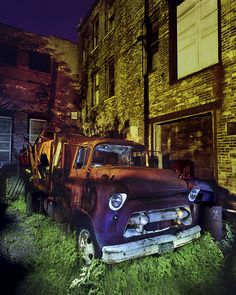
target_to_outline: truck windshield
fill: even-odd
[[[97,167],[106,165],[133,166],[145,166],[145,154],[144,150],[135,150],[134,147],[130,146],[119,145],[111,144],[101,144],[97,145],[94,151],[92,162],[92,166]]]

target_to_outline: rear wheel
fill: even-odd
[[[31,193],[29,191],[26,196],[26,211],[27,215],[31,215],[32,213],[36,212],[35,207],[35,205],[33,201],[33,197]]]
[[[98,245],[93,231],[90,227],[86,226],[82,226],[77,229],[77,242],[79,258],[79,262],[81,262],[86,265],[90,265],[94,259],[102,257],[101,256],[101,252]]]
[[[26,198],[26,213],[29,215],[33,213],[41,213],[41,214],[45,212],[43,207],[44,197],[40,194],[33,194],[29,192],[28,191]]]

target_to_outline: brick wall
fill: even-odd
[[[29,133],[29,118],[44,119],[48,121],[48,124],[54,124],[63,128],[66,126],[78,128],[78,119],[71,119],[71,112],[78,113],[78,108],[76,105],[76,100],[78,96],[78,84],[77,80],[78,66],[78,54],[77,45],[69,41],[56,38],[52,36],[45,37],[22,31],[16,28],[0,24],[0,43],[9,45],[17,48],[17,64],[12,66],[5,63],[0,63],[0,112],[1,116],[8,114],[12,119],[13,124],[12,133],[12,160],[17,161],[19,157],[19,151],[25,143],[23,138]],[[29,51],[47,54],[51,57],[51,68],[50,72],[39,71],[30,69],[29,64]]]
[[[210,109],[213,117],[213,133],[215,149],[215,157],[214,161],[215,167],[215,174],[218,178],[219,184],[227,188],[232,192],[236,193],[236,171],[235,167],[236,147],[236,135],[227,136],[227,122],[236,121],[236,94],[235,90],[236,86],[235,64],[236,60],[236,41],[235,37],[236,29],[236,1],[221,0],[219,3],[219,17],[220,19],[219,30],[221,38],[221,61],[217,64],[173,83],[169,80],[169,61],[171,52],[169,52],[169,22],[168,5],[167,1],[159,1],[155,9],[158,13],[159,31],[159,50],[155,58],[156,69],[149,75],[150,105],[150,119],[157,117],[161,122],[161,118],[172,118],[174,121],[174,114],[182,113],[184,118],[184,110],[193,110],[192,115],[203,112],[204,108],[197,108],[223,99],[222,108]],[[181,120],[181,116],[177,118]],[[191,123],[189,128],[191,131]]]
[[[219,0],[219,28],[220,58],[219,63],[176,81],[171,80],[173,71],[171,62],[175,53],[171,49],[171,37],[170,25],[173,16],[169,12],[169,4],[174,1],[158,0],[149,0],[149,15],[157,17],[158,25],[158,51],[153,60],[154,68],[149,74],[149,117],[151,125],[166,124],[170,122],[176,122],[177,128],[181,128],[182,121],[189,117],[189,122],[196,116],[202,115],[213,120],[207,125],[210,129],[210,139],[207,151],[199,161],[203,164],[208,162],[207,156],[210,152],[213,160],[209,164],[214,171],[214,176],[221,185],[236,193],[236,135],[228,135],[227,130],[228,122],[236,122],[236,77],[235,73],[236,51],[236,2],[228,0]],[[104,134],[108,130],[114,130],[124,134],[128,138],[144,142],[144,88],[142,68],[142,42],[137,42],[137,37],[142,36],[142,29],[144,13],[144,1],[129,0],[125,1],[115,1],[115,27],[113,32],[105,37],[104,24],[105,12],[106,8],[104,0],[96,2],[93,10],[80,28],[79,50],[81,54],[83,34],[92,35],[92,19],[99,12],[100,31],[98,48],[91,53],[91,38],[89,42],[88,58],[85,64],[80,58],[80,80],[81,84],[80,95],[84,100],[82,106],[82,125],[86,134]],[[113,54],[115,58],[115,96],[108,99],[106,91],[106,60]],[[99,106],[91,108],[91,74],[98,69],[101,74],[99,86],[100,96]],[[202,134],[200,141],[203,147],[207,137],[206,126],[199,124],[195,133]],[[154,146],[155,134],[151,134],[150,145]],[[191,123],[186,133],[191,135]],[[182,139],[183,143],[188,141],[187,137]]]
[[[224,75],[222,83],[223,85],[223,97],[224,99],[223,108],[217,112],[217,136],[218,166],[219,182],[224,186],[229,187],[235,194],[236,192],[236,135],[227,135],[227,122],[236,122],[236,75],[235,71],[236,55],[236,1],[221,0],[221,30],[222,40],[221,44],[222,50],[222,63],[224,71]]]
[[[105,25],[106,1],[100,1],[84,24],[80,28],[80,36],[86,33],[88,36],[92,36],[92,21],[94,16],[99,12],[99,45],[95,50],[91,51],[91,38],[89,39],[88,58],[84,65],[81,59],[79,63],[83,66],[84,72],[81,73],[81,79],[87,79],[80,84],[86,86],[85,100],[83,104],[82,119],[82,125],[85,133],[89,135],[98,134],[103,135],[108,134],[121,134],[130,139],[134,139],[139,142],[143,142],[143,87],[142,64],[142,44],[136,40],[142,33],[143,5],[142,1],[121,1],[115,1],[115,23],[114,30],[105,35]],[[110,57],[114,57],[115,63],[115,95],[109,99],[107,93],[107,61]],[[99,70],[99,103],[96,107],[91,107],[91,91],[92,87],[91,82],[91,75],[95,70]],[[81,44],[82,40],[79,38],[79,49]]]

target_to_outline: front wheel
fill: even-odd
[[[94,259],[102,257],[94,234],[92,230],[88,228],[84,227],[79,227],[77,231],[77,243],[79,254],[79,259],[86,265],[90,265]]]

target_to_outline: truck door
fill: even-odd
[[[63,168],[63,186],[61,189],[63,192],[63,200],[62,198],[63,212],[64,216],[69,220],[71,215],[72,203],[72,196],[76,186],[75,183],[75,179],[76,179],[74,171],[73,173],[74,160],[78,149],[78,145],[74,144],[63,143],[62,158],[64,159],[62,160]]]
[[[75,157],[68,182],[67,188],[70,188],[71,194],[71,206],[81,207],[81,200],[85,191],[87,181],[88,181],[89,177],[87,167],[87,165],[90,153],[90,147],[86,146],[79,146],[76,152]]]

